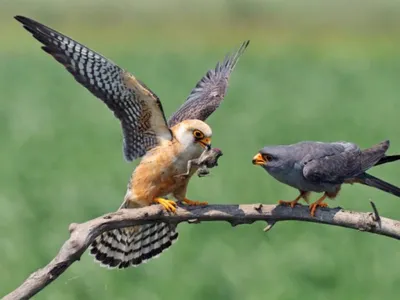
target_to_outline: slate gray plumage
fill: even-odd
[[[309,192],[324,192],[324,196],[310,206],[313,211],[326,197],[331,198],[335,198],[340,190],[342,184],[347,183],[359,183],[377,188],[384,191],[400,197],[400,188],[397,187],[371,175],[365,172],[374,166],[398,160],[400,159],[400,155],[385,156],[385,154],[389,147],[389,141],[387,140],[371,147],[367,149],[361,150],[356,144],[347,142],[338,142],[328,143],[307,141],[289,145],[267,146],[260,150],[258,154],[253,158],[253,163],[260,165],[272,176],[279,181],[300,190],[301,195],[292,202],[280,201],[283,203],[294,205],[303,197],[307,202]]]

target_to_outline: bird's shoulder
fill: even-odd
[[[337,142],[327,142],[309,141],[306,141],[291,145],[295,151],[302,154],[303,158],[302,162],[306,163],[312,160],[339,155],[346,152],[359,152],[360,148],[356,144],[348,142],[341,141]]]

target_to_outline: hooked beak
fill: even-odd
[[[262,166],[266,164],[267,162],[266,158],[265,160],[264,157],[259,153],[253,157],[252,162],[255,165],[260,165]]]
[[[197,142],[204,148],[208,148],[206,149],[209,150],[211,149],[211,139],[210,137],[206,137],[202,139]]]

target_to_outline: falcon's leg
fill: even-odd
[[[311,216],[313,217],[315,216],[315,212],[318,207],[328,207],[328,204],[324,202],[323,202],[326,198],[328,196],[327,193],[324,193],[324,195],[316,201],[309,206]]]
[[[309,204],[309,200],[310,192],[302,192],[301,196],[306,203]]]
[[[208,202],[193,201],[186,198],[185,199],[184,197],[183,202],[190,206],[197,206],[204,205],[208,205]]]
[[[172,200],[168,200],[163,198],[156,198],[155,197],[154,202],[162,205],[164,209],[171,212],[175,212],[176,210],[176,206],[177,206],[176,202]]]
[[[186,194],[188,181],[183,185],[181,186],[173,192],[173,196],[179,201],[183,202],[190,206],[207,205],[209,204],[206,202],[193,201],[186,198]]]
[[[279,200],[278,203],[280,205],[290,205],[293,209],[298,202],[302,197],[308,204],[308,198],[309,192],[304,191],[300,191],[300,193],[298,197],[295,200],[291,201],[287,201]]]

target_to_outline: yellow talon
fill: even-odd
[[[193,201],[186,198],[182,201],[185,203],[190,206],[195,206],[208,205],[208,202]]]
[[[174,213],[176,211],[176,207],[177,205],[175,201],[171,200],[169,200],[161,198],[156,198],[155,197],[154,202],[161,204],[165,210],[169,211]]]

